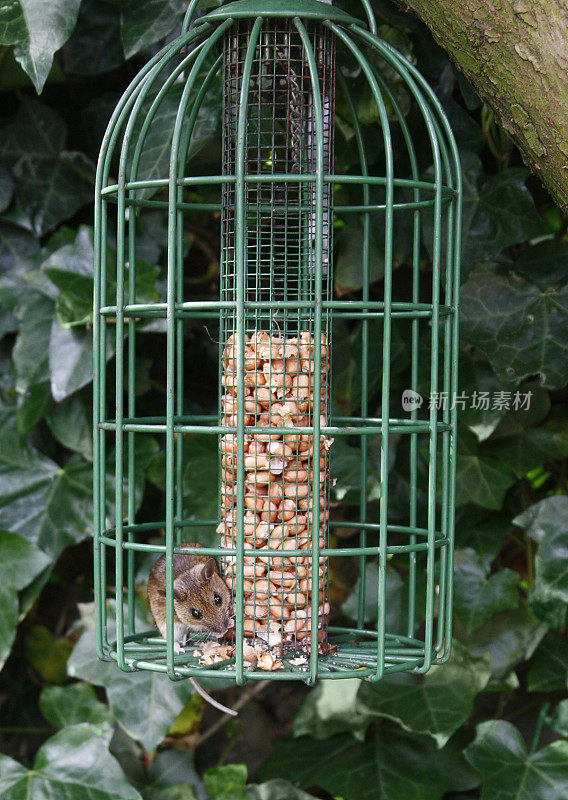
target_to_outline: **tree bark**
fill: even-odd
[[[493,110],[497,119],[518,146],[526,163],[538,176],[562,209],[568,212],[568,3],[564,0],[401,0],[406,10],[412,10],[430,28],[435,38],[477,90],[478,94]]]

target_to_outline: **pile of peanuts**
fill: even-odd
[[[327,545],[326,531],[329,514],[327,496],[328,463],[327,453],[334,440],[320,436],[320,474],[318,487],[314,486],[313,463],[313,435],[309,433],[279,433],[280,428],[312,426],[314,413],[319,413],[321,426],[326,424],[328,349],[325,334],[321,338],[321,406],[314,409],[314,339],[309,332],[301,332],[298,338],[285,338],[279,335],[258,332],[245,338],[245,425],[270,428],[270,433],[245,433],[244,457],[245,479],[244,549],[267,549],[267,555],[244,556],[244,634],[254,640],[262,640],[270,646],[294,647],[300,644],[309,645],[311,623],[312,535],[318,535],[320,548]],[[220,441],[222,457],[221,490],[222,519],[217,529],[223,547],[236,547],[236,518],[237,438],[235,434],[225,434]],[[232,335],[228,340],[223,355],[222,425],[237,425],[236,346]],[[327,597],[327,558],[319,557],[319,588],[318,639],[321,649],[325,649],[327,623],[330,607]],[[236,557],[228,556],[223,559],[224,576],[228,586],[235,592]],[[319,495],[319,524],[317,533],[313,531],[313,503],[316,490]],[[284,556],[287,550],[306,550],[306,555]],[[279,551],[280,555],[268,555],[268,551]]]

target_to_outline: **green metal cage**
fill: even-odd
[[[147,63],[120,100],[105,134],[97,172],[95,218],[94,373],[94,547],[97,654],[125,671],[150,670],[178,679],[193,676],[244,681],[270,678],[314,682],[320,678],[360,677],[374,681],[391,672],[423,672],[449,658],[451,636],[456,436],[456,409],[449,403],[391,413],[392,325],[408,325],[411,371],[408,398],[427,382],[430,396],[454,396],[457,388],[459,255],[460,249],[461,191],[459,158],[452,132],[436,95],[414,66],[379,36],[369,0],[363,0],[362,20],[322,0],[237,0],[199,16],[199,0],[191,0],[180,35]],[[234,657],[208,667],[189,651],[174,653],[173,558],[198,530],[218,531],[217,545],[199,551],[219,558],[233,592],[235,613]],[[206,210],[218,213],[221,246],[219,299],[199,300],[186,295],[184,231],[192,215]],[[196,319],[219,328],[219,413],[191,414],[191,388],[184,379],[186,325]],[[194,434],[205,434],[219,457],[219,512],[216,519],[188,515],[183,498],[184,446]],[[137,225],[146,208],[162,213],[167,227],[167,279],[163,301],[145,302],[137,274]],[[148,325],[164,332],[165,389],[163,415],[149,418],[137,415],[135,363]],[[336,326],[357,325],[356,362],[359,366],[360,415],[345,416],[329,402]],[[165,442],[165,512],[144,523],[137,518],[135,491],[140,442],[150,435]],[[148,554],[166,554],[166,640],[135,617],[137,570]],[[356,519],[330,519],[329,489],[334,470],[334,440],[360,444],[359,503]],[[357,300],[333,295],[333,237],[336,221],[349,217],[360,221],[360,243],[351,249],[361,288]],[[353,558],[359,577],[356,627],[329,626],[329,572],[335,558]],[[204,100],[220,88],[223,111],[217,170],[203,175],[193,140]],[[271,608],[282,629],[280,668],[270,672],[247,665],[242,650]],[[389,512],[389,438],[405,441],[408,496],[406,517],[393,520]],[[352,129],[358,167],[339,175],[334,170],[334,133],[338,108]],[[406,573],[405,615],[392,630],[386,567],[394,557]],[[352,92],[351,76],[365,81],[380,121],[373,143],[358,120],[359,98]],[[412,254],[412,281],[398,287],[394,253],[398,237],[405,237]],[[367,495],[370,440],[379,442],[380,500],[372,506]],[[379,241],[384,265],[381,297],[374,290],[373,249]],[[169,171],[158,175],[150,169],[156,148],[169,148]],[[433,269],[429,287],[420,268],[425,238]],[[380,381],[381,409],[369,408],[369,381]],[[371,598],[367,575],[370,562],[378,566],[378,586]],[[357,546],[340,546],[337,528],[352,532]],[[171,120],[170,136],[155,126],[168,107]],[[369,170],[369,147],[379,153],[384,168]],[[421,140],[409,133],[410,114],[422,124]],[[114,451],[115,485],[108,485],[108,461]],[[365,623],[369,603],[375,606],[374,623]],[[110,256],[108,241],[116,242],[116,258]]]

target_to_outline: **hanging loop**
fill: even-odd
[[[361,0],[361,4],[363,5],[367,19],[369,30],[373,35],[377,35],[377,25],[375,15],[372,7],[371,0]]]
[[[192,24],[194,20],[194,18],[199,6],[204,0],[191,0],[184,16],[184,19],[182,25],[182,35],[188,31]]]

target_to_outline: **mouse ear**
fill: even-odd
[[[173,590],[173,595],[174,599],[180,602],[184,602],[187,598],[187,589],[184,585],[174,581]]]
[[[197,565],[194,572],[196,580],[202,582],[210,580],[218,571],[217,563],[212,556],[205,561]]]

